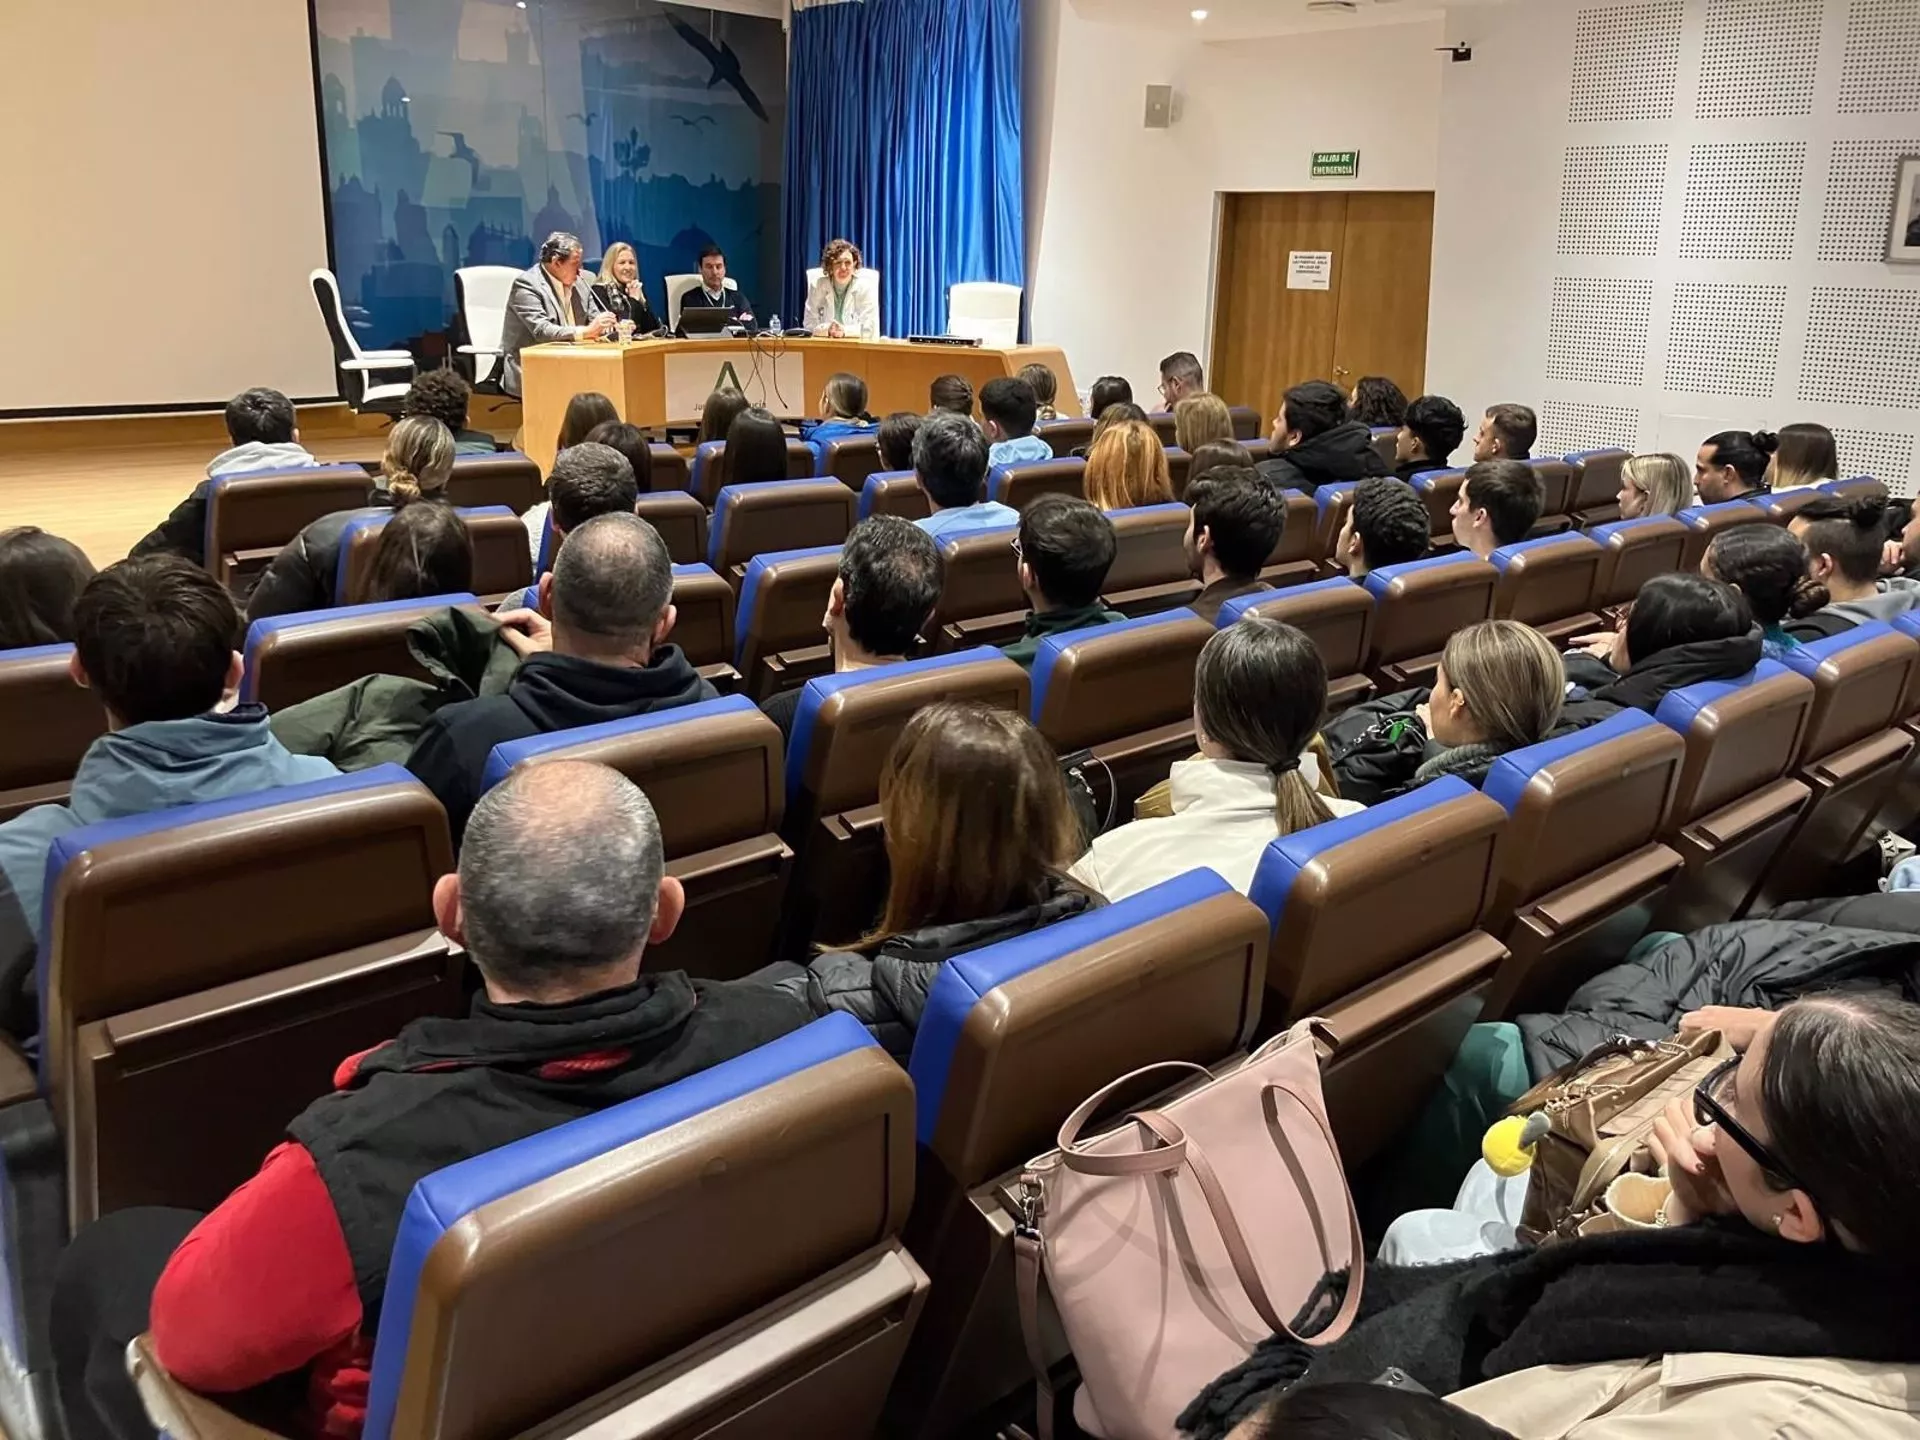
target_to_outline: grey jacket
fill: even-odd
[[[501,340],[503,362],[502,389],[516,399],[522,395],[521,349],[528,345],[575,339],[577,327],[564,323],[553,283],[542,267],[536,264],[515,279],[507,300]],[[572,286],[578,326],[584,326],[593,313],[603,308],[594,298],[584,273]]]

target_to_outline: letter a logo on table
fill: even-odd
[[[716,391],[728,390],[744,394],[744,388],[731,361],[725,361],[717,373],[712,389]]]

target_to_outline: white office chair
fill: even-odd
[[[458,347],[458,353],[471,357],[475,388],[496,381],[506,306],[513,282],[520,272],[509,266],[484,265],[458,268],[455,272],[456,297],[465,325],[469,342]]]
[[[977,340],[986,346],[1003,347],[1017,345],[1023,290],[1021,286],[995,282],[961,282],[950,286],[947,334]]]
[[[678,329],[682,302],[688,292],[702,284],[699,273],[689,274],[672,274],[664,277],[667,312],[667,324],[670,329]],[[738,283],[730,277],[724,281],[724,289],[738,292]]]
[[[310,282],[333,345],[343,398],[357,414],[371,412],[398,416],[404,396],[415,376],[415,363],[409,351],[399,349],[371,351],[363,350],[347,321],[337,280],[331,271],[322,268],[311,271]],[[404,370],[405,379],[371,384],[371,376]]]

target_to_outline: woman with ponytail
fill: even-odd
[[[1820,610],[1830,602],[1828,590],[1808,573],[1809,558],[1805,546],[1791,532],[1771,524],[1757,523],[1721,531],[1710,545],[1701,562],[1701,574],[1734,586],[1745,595],[1754,618],[1762,626],[1764,656],[1776,660],[1802,643],[1782,626],[1789,619],[1799,620]]]
[[[440,420],[426,416],[408,416],[396,422],[389,433],[387,450],[364,507],[330,513],[310,523],[278,553],[255,587],[247,603],[247,620],[328,607],[346,601],[334,592],[342,541],[347,525],[355,519],[395,511],[420,502],[444,503],[456,452],[453,435]]]
[[[1098,838],[1069,874],[1114,901],[1192,869],[1212,868],[1243,894],[1249,890],[1262,853],[1271,841],[1366,807],[1322,793],[1317,762],[1308,751],[1324,715],[1327,691],[1325,665],[1315,645],[1298,628],[1250,615],[1211,636],[1199,655],[1195,673],[1194,719],[1200,758],[1174,763],[1170,777],[1171,817],[1133,821]]]

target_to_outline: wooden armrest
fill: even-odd
[[[877,832],[881,826],[881,807],[876,804],[850,811],[842,812],[823,818],[822,823],[835,839],[849,840],[870,832]]]
[[[149,1418],[160,1432],[174,1440],[285,1440],[276,1433],[244,1419],[215,1400],[185,1388],[161,1367],[155,1355],[151,1334],[143,1334],[128,1345],[127,1366]]]
[[[11,1037],[0,1033],[0,1107],[9,1106],[37,1098],[39,1091],[35,1069]]]
[[[734,694],[740,687],[743,678],[734,666],[724,661],[697,668],[697,673],[712,684],[724,695]]]
[[[671,861],[666,865],[666,873],[691,886],[711,876],[755,861],[777,865],[792,861],[793,852],[777,835],[767,834],[719,846]]]

